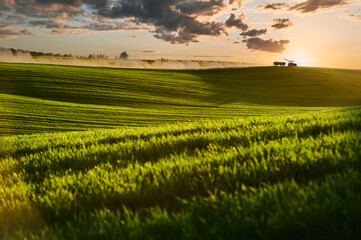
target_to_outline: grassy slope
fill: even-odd
[[[223,119],[143,128],[137,127],[108,130],[102,129],[85,132],[50,133],[5,137],[0,139],[0,238],[83,239],[137,239],[154,238],[208,239],[213,238],[244,239],[322,239],[361,238],[361,170],[361,110],[359,106],[343,107],[361,104],[360,71],[306,68],[253,68],[226,70],[184,71],[129,70],[24,64],[0,64],[0,134],[34,133],[47,131],[82,130],[95,127],[137,126],[177,121],[195,120],[204,118]],[[306,111],[310,113],[288,116],[271,116],[225,119],[237,116],[294,114]],[[327,113],[312,113],[308,111],[333,110]]]
[[[58,133],[4,137],[0,152],[0,237],[18,238],[67,239],[238,239],[361,239],[361,108],[354,109],[327,113],[312,113],[290,116],[280,116],[198,122],[146,128],[137,128],[65,133]]]
[[[45,65],[0,63],[0,134],[4,135],[56,131],[84,130],[97,127],[140,126],[169,122],[194,120],[208,118],[228,118],[240,116],[251,116],[272,114],[289,114],[307,111],[327,109],[336,107],[361,104],[361,71],[347,70],[307,68],[255,68],[191,71],[141,70]]]

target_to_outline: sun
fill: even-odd
[[[285,57],[286,59],[295,61],[295,64],[296,62],[298,66],[312,66],[312,62],[310,57],[307,53],[299,51],[295,51],[297,52],[291,52],[291,53],[286,55]]]

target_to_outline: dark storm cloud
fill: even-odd
[[[286,48],[284,47],[291,41],[285,40],[276,41],[271,39],[267,40],[264,40],[260,38],[256,37],[248,39],[241,41],[246,43],[248,49],[262,51],[274,53],[279,53],[283,52]]]
[[[242,30],[242,31],[246,31],[247,30],[249,26],[245,23],[244,22],[245,18],[244,14],[239,15],[239,16],[240,17],[236,18],[235,14],[232,13],[228,19],[225,23],[226,26],[229,27],[235,27]]]
[[[303,13],[308,13],[317,11],[319,9],[325,9],[329,8],[343,5],[351,3],[351,1],[349,0],[309,0],[304,2],[303,2],[290,7],[289,10],[297,11]]]
[[[278,30],[289,28],[293,26],[293,25],[289,18],[285,19],[277,18],[279,19],[273,19],[273,20],[275,23],[272,27]]]
[[[262,29],[256,30],[258,29],[254,29],[244,32],[243,31],[240,35],[244,37],[254,37],[262,35],[267,33],[267,29]]]
[[[186,1],[179,3],[176,5],[176,9],[177,9],[182,13],[190,15],[194,14],[201,15],[206,15],[211,16],[217,13],[227,6],[226,5],[223,1],[224,0],[210,0],[208,1]]]
[[[286,3],[264,3],[264,4],[257,6],[260,8],[267,10],[277,10],[286,9],[289,5]]]

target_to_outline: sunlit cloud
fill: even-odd
[[[249,26],[245,23],[245,16],[246,15],[242,14],[237,17],[236,16],[235,14],[231,13],[230,16],[225,23],[226,26],[230,28],[233,27],[235,27],[242,30],[243,31],[247,30]]]
[[[293,11],[297,11],[303,13],[312,13],[322,9],[323,10],[332,8],[348,4],[352,3],[352,1],[348,0],[309,0],[301,3],[297,4],[296,4],[290,7],[289,10]]]
[[[274,22],[276,23],[271,27],[278,30],[290,28],[294,25],[293,24],[290,19],[283,19],[279,18],[277,19],[273,19],[273,23]]]
[[[361,14],[349,14],[346,16],[352,20],[359,21],[361,21]]]
[[[13,38],[19,36],[27,36],[34,35],[30,30],[25,28],[20,30],[15,30],[13,27],[13,25],[0,25],[0,39],[2,39]]]
[[[327,10],[353,3],[353,1],[351,0],[308,0],[293,5],[289,5],[289,4],[285,2],[273,3],[265,3],[257,6],[260,8],[264,10],[275,11],[292,11],[300,13],[314,13],[318,11],[319,10]]]
[[[245,42],[248,49],[253,50],[268,52],[275,53],[280,53],[286,50],[286,48],[285,46],[291,41],[287,40],[282,40],[276,41],[271,39],[267,40],[266,40],[256,37],[252,38],[251,38],[243,40],[243,42]]]
[[[258,9],[259,8],[266,10],[274,11],[279,10],[283,10],[288,8],[290,6],[286,3],[263,3],[265,4],[258,5]]]
[[[244,32],[243,31],[240,35],[244,37],[254,37],[262,35],[267,33],[267,29],[254,29]]]

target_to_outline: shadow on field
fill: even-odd
[[[235,103],[240,101],[266,105],[291,106],[320,107],[333,107],[355,105],[361,104],[361,71],[357,70],[324,69],[320,68],[298,68],[276,67],[259,67],[255,68],[231,69],[222,69],[195,71],[192,73],[199,77],[205,83],[212,86],[213,93],[206,101],[213,102],[219,104]]]

